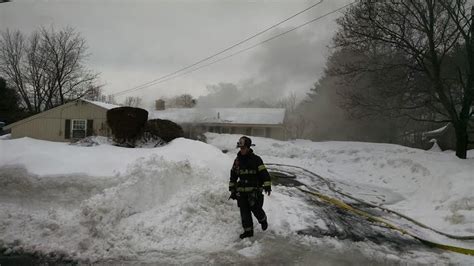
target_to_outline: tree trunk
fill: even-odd
[[[455,122],[454,126],[456,137],[456,156],[461,159],[466,159],[467,155],[468,139],[467,127],[468,121],[469,120],[461,119],[456,123]]]

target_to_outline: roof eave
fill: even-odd
[[[25,120],[32,120],[37,118],[40,117],[45,114],[45,113],[60,107],[63,107],[70,104],[79,102],[80,101],[91,104],[93,103],[91,103],[82,99],[77,99],[64,104],[63,104],[47,110],[33,115],[5,126],[1,129],[5,130],[9,130],[16,126],[25,122],[27,121]],[[107,110],[107,109],[103,107],[98,105],[93,105],[103,109]]]

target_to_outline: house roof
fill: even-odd
[[[120,107],[120,106],[101,102],[93,101],[82,99],[77,99],[77,100],[69,102],[51,109],[42,112],[26,118],[18,121],[16,122],[3,127],[4,130],[8,130],[17,125],[23,124],[24,123],[42,116],[46,113],[57,108],[59,108],[63,107],[67,105],[73,104],[79,101],[86,102],[94,105],[104,109],[109,110],[113,108]]]
[[[178,123],[206,123],[229,124],[251,124],[274,125],[283,124],[285,113],[285,108],[169,108],[171,109],[149,111],[149,119],[166,119]]]
[[[114,108],[121,107],[121,106],[113,104],[106,103],[97,101],[92,101],[84,99],[79,99],[81,100],[95,105],[102,108],[109,110]]]

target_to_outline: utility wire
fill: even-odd
[[[166,75],[160,77],[156,79],[127,90],[112,94],[113,95],[123,94],[129,91],[133,91],[142,87],[146,87],[149,85],[166,78],[193,67],[201,63],[213,58],[242,44],[272,29],[303,13],[309,10],[322,3],[325,0],[320,0],[320,1],[289,17],[251,36],[237,43],[218,52],[214,54],[200,60],[192,64],[175,71]]]
[[[112,94],[113,95],[120,95],[139,90],[158,84],[162,83],[175,78],[191,73],[200,69],[214,64],[247,51],[252,49],[265,43],[269,42],[286,34],[293,31],[326,17],[350,6],[354,4],[357,0],[352,2],[334,10],[324,14],[309,21],[276,35],[262,41],[256,44],[246,48],[240,50],[234,53],[229,55],[213,61],[209,63],[179,74],[171,77],[167,75],[169,77],[156,80],[137,87]]]

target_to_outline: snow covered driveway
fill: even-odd
[[[145,262],[165,264],[197,263],[296,264],[313,264],[314,260],[322,264],[383,263],[395,264],[411,261],[425,262],[440,261],[450,261],[437,251],[430,250],[418,242],[386,229],[374,226],[359,217],[343,212],[335,207],[312,200],[294,188],[275,186],[273,194],[265,206],[271,218],[271,229],[263,234],[257,227],[254,239],[241,241],[238,237],[240,230],[238,211],[234,202],[226,200],[227,194],[209,191],[184,193],[179,196],[163,195],[149,178],[153,175],[146,174],[134,181],[127,180],[121,183],[97,184],[92,187],[88,176],[29,176],[30,180],[22,180],[21,186],[13,186],[10,180],[8,186],[1,186],[0,233],[3,237],[0,243],[5,251],[38,255],[39,259],[64,261],[71,259],[75,260],[113,263],[126,262],[132,263]],[[0,175],[5,178],[5,172],[25,177],[25,169],[8,169]],[[73,181],[83,179],[83,184]],[[70,180],[66,185],[62,180]]]
[[[270,222],[269,231],[263,232],[257,228],[254,239],[241,241],[238,236],[241,230],[239,213],[234,201],[228,200],[228,176],[234,155],[222,153],[218,142],[233,144],[239,136],[214,136],[209,142],[218,147],[179,138],[166,146],[152,149],[126,149],[105,144],[91,147],[81,147],[28,139],[0,140],[0,249],[6,253],[49,254],[60,260],[107,262],[149,262],[171,264],[221,264],[225,263],[268,264],[397,264],[416,263],[427,264],[438,263],[473,264],[473,257],[427,248],[416,241],[384,228],[368,223],[359,217],[348,214],[334,207],[313,200],[293,187],[275,186],[271,196],[265,198],[265,206]],[[328,167],[317,161],[306,160],[303,152],[292,156],[291,150],[308,150],[308,142],[301,145],[257,138],[257,154],[262,154],[265,161],[295,162],[341,177],[350,169],[348,163],[336,168],[336,159],[348,157],[349,151],[338,147],[338,143],[331,144],[333,150],[345,151],[332,158],[334,167]],[[402,196],[387,202],[408,208],[411,204],[398,205],[407,201],[417,188],[411,188],[406,194],[401,186],[391,189],[381,183],[372,183],[373,187],[383,189],[369,196],[371,200],[388,200],[383,195],[384,188]],[[365,174],[384,175],[376,168],[372,173],[367,166]],[[385,174],[382,179],[392,185],[398,183]],[[273,150],[279,144],[279,150],[287,149],[284,157]],[[363,186],[366,180],[358,179],[357,184]],[[469,226],[462,223],[457,227],[461,230]],[[420,169],[416,178],[427,173]],[[351,193],[370,193],[355,189]],[[351,180],[345,180],[346,186],[351,187]],[[313,154],[324,151],[313,148]],[[422,164],[415,169],[428,168]],[[454,199],[449,196],[444,202]],[[467,166],[463,171],[472,170]],[[442,195],[451,195],[449,191]]]

